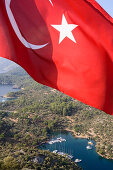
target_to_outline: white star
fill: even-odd
[[[72,30],[76,28],[78,25],[72,24],[68,24],[66,19],[64,15],[63,13],[62,20],[62,24],[60,25],[50,25],[60,32],[59,44],[63,41],[65,37],[67,37],[75,43],[76,43],[76,41],[72,33]]]

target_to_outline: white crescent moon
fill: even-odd
[[[28,48],[35,49],[40,49],[48,45],[48,43],[41,45],[36,45],[32,44],[25,40],[25,39],[22,35],[15,20],[15,19],[11,10],[10,7],[11,0],[5,0],[5,3],[7,14],[9,18],[11,24],[17,36],[24,46]]]
[[[51,0],[48,1],[51,3],[52,7],[53,5],[53,4]]]

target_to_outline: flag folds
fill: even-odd
[[[0,0],[0,56],[12,60],[21,66],[38,82],[56,89],[84,103],[104,111],[109,114],[113,114],[113,43],[113,20],[100,6],[95,0],[26,0]]]

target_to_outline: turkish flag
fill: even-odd
[[[38,82],[56,89],[84,103],[104,111],[109,114],[113,114],[113,39],[113,20],[99,5],[95,0],[24,0],[0,0],[0,56],[11,60],[22,66],[34,79]]]

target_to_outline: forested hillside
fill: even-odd
[[[15,100],[8,101],[4,103],[0,103],[0,144],[1,148],[0,153],[0,165],[2,169],[4,169],[9,166],[10,167],[13,165],[15,169],[21,168],[25,167],[35,169],[36,167],[48,169],[79,169],[75,163],[68,159],[54,154],[47,151],[42,151],[37,148],[41,143],[46,142],[54,131],[59,130],[66,130],[71,131],[77,137],[90,137],[96,141],[96,149],[99,154],[107,158],[113,159],[113,116],[105,114],[105,113],[98,110],[90,107],[55,90],[39,84],[34,81],[22,70],[17,70],[0,76],[1,84],[15,84],[19,86],[22,90],[18,92],[14,93],[12,92],[8,94],[8,97],[15,97]],[[36,163],[32,162],[36,157],[41,158],[42,162],[39,161]],[[12,162],[10,166],[8,162]]]
[[[0,148],[1,146],[0,153],[0,169],[7,170],[13,170],[25,168],[36,169],[72,169],[79,170],[80,168],[72,161],[68,158],[57,155],[52,153],[48,151],[43,151],[38,149],[38,146],[42,143],[47,141],[51,135],[53,131],[58,129],[62,129],[64,122],[63,118],[58,116],[57,113],[53,114],[52,111],[52,105],[50,105],[51,101],[54,101],[54,97],[58,94],[60,100],[60,94],[52,89],[46,87],[39,84],[35,82],[21,69],[19,70],[17,69],[5,74],[0,75],[1,84],[15,84],[24,90],[14,93],[12,92],[8,94],[8,97],[15,97],[15,100],[8,101],[4,103],[0,103]],[[68,99],[61,96],[61,100],[64,100],[65,103]]]

